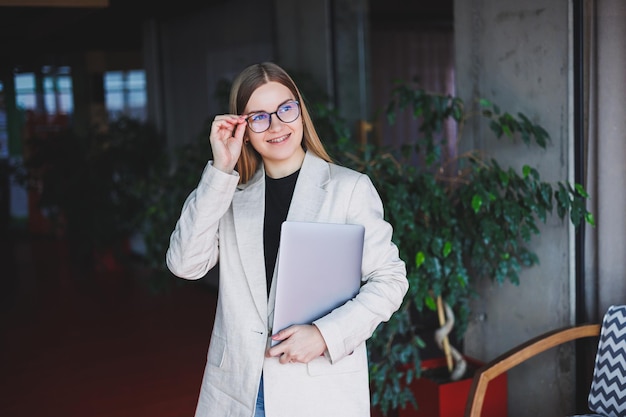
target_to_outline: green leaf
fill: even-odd
[[[509,175],[507,175],[507,173],[503,171],[499,171],[499,176],[500,182],[503,187],[507,187],[509,183]]]
[[[428,294],[425,298],[425,304],[430,310],[435,311],[436,309],[436,303],[433,297],[429,295]]]
[[[575,184],[575,188],[577,193],[584,198],[589,198],[589,195],[581,184]]]
[[[475,213],[478,213],[483,204],[483,199],[480,195],[476,194],[473,195],[471,204],[473,209]]]
[[[424,253],[422,251],[418,251],[415,257],[415,259],[416,267],[418,268],[424,263],[425,259],[426,258]]]
[[[460,286],[464,288],[467,286],[468,282],[468,281],[464,275],[460,274],[458,275],[457,276],[457,281],[460,285]]]
[[[499,138],[502,136],[503,130],[502,126],[497,122],[494,120],[492,120],[489,125],[491,130],[495,133],[498,138]]]
[[[482,98],[478,100],[480,101],[479,102],[480,106],[485,107],[492,107],[492,103],[489,100]]]
[[[463,101],[459,98],[453,98],[451,106],[452,114],[453,119],[458,122],[459,120],[460,122],[463,117]]]
[[[443,250],[443,257],[446,258],[449,256],[452,250],[452,246],[451,242],[447,241],[448,242],[445,242]]]

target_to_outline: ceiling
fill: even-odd
[[[5,4],[22,4],[24,2],[0,0],[0,59],[3,63],[28,61],[36,56],[70,53],[87,49],[124,50],[137,49],[141,47],[142,32],[142,22],[149,17],[174,16],[178,13],[186,13],[200,7],[225,0],[175,0],[176,8],[172,7],[173,2],[145,0],[90,0],[86,1],[109,3],[104,7],[76,7],[71,4],[77,4],[77,0],[26,0],[27,3],[44,4],[48,2],[56,3],[55,7],[47,6],[17,6]],[[59,3],[70,4],[70,6],[59,6]]]
[[[168,18],[224,2],[228,0],[177,0],[173,1],[139,0],[0,0],[0,65],[27,64],[43,56],[51,56],[87,50],[135,50],[141,48],[142,36],[142,22],[149,17]],[[398,0],[370,0],[370,11],[373,29],[379,28],[405,26],[412,28],[445,24],[450,24],[452,17],[452,0],[414,0],[410,1]],[[85,3],[92,7],[84,7]]]
[[[372,30],[384,30],[388,29],[397,30],[418,30],[425,29],[432,30],[438,28],[450,29],[453,24],[453,0],[379,0],[369,0],[369,8]]]

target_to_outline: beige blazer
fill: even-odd
[[[405,266],[391,240],[392,228],[383,218],[383,205],[369,178],[352,170],[328,163],[307,152],[297,181],[287,220],[364,224],[366,230],[362,271],[363,286],[355,298],[315,322],[322,334],[328,347],[325,355],[308,363],[280,364],[276,358],[265,358],[274,304],[274,288],[267,297],[263,243],[265,175],[261,168],[247,184],[238,185],[238,173],[226,174],[207,164],[197,188],[188,196],[171,237],[166,259],[169,269],[177,276],[189,279],[199,279],[219,261],[219,294],[215,320],[195,417],[253,417],[260,378],[263,373],[267,417],[319,417],[323,416],[362,417],[370,415],[367,355],[365,343],[380,322],[388,320],[399,307],[408,288]]]

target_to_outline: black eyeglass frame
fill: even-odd
[[[301,113],[301,109],[300,104],[298,100],[288,100],[283,103],[279,105],[276,111],[270,113],[268,112],[256,112],[245,119],[249,128],[256,133],[262,133],[266,131],[271,127],[272,119],[272,115],[276,115],[279,120],[284,123],[292,123],[300,117]],[[278,113],[281,107],[290,103],[295,103],[298,111],[297,116],[293,120],[289,121],[284,121]],[[250,118],[258,114],[267,114],[269,117],[268,126],[264,130],[258,131],[254,130],[251,125]]]

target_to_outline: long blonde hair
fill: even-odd
[[[269,82],[278,82],[289,89],[300,104],[303,127],[303,137],[302,146],[305,151],[309,151],[328,162],[332,162],[315,129],[303,98],[293,80],[281,67],[274,63],[265,62],[251,65],[243,70],[234,81],[231,89],[229,106],[231,114],[242,114],[253,92],[260,86]],[[252,177],[261,163],[261,157],[252,146],[243,146],[236,168],[240,176],[240,183],[247,183]]]

